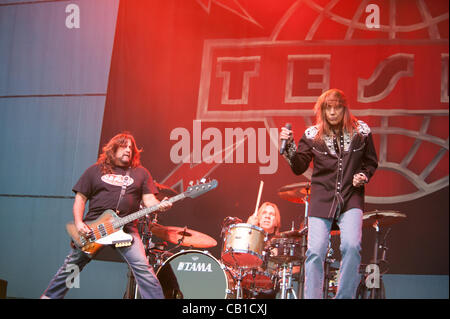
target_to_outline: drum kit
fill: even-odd
[[[185,227],[164,226],[157,223],[157,214],[141,218],[138,222],[138,228],[142,238],[149,262],[153,267],[160,282],[166,299],[253,299],[258,298],[303,299],[304,265],[306,253],[308,227],[303,223],[298,230],[293,229],[270,236],[260,227],[245,223],[237,217],[227,217],[223,220],[221,237],[223,238],[220,261],[211,255],[206,249],[217,246],[217,241],[208,235]],[[288,185],[279,189],[278,194],[282,199],[305,205],[304,223],[307,221],[310,192],[310,182]],[[328,298],[336,293],[338,282],[338,268],[332,256],[333,252],[330,246],[325,263],[324,298]],[[405,215],[390,211],[375,211],[364,214],[363,226],[371,226],[391,225]],[[138,287],[130,270],[127,287],[124,298],[129,299],[139,298]],[[161,197],[177,195],[176,191],[163,185],[157,184]],[[163,239],[163,243],[152,243],[153,236]],[[174,244],[175,248],[167,249],[167,242]],[[173,251],[180,247],[187,247],[175,253]],[[294,280],[298,283],[297,290],[294,289]],[[332,235],[337,235],[340,231],[332,231]]]

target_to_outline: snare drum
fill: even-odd
[[[261,228],[250,224],[240,223],[238,224],[234,224],[229,227],[226,232],[222,252],[222,261],[226,264],[233,267],[250,268],[255,268],[262,265],[264,256],[264,245],[267,238],[267,233]]]
[[[224,299],[229,297],[234,285],[232,277],[221,263],[207,252],[195,250],[187,250],[175,254],[165,261],[163,265],[158,270],[156,275],[161,284],[165,298],[168,299]]]

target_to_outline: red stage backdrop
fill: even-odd
[[[220,259],[222,222],[226,216],[239,217],[245,221],[255,208],[260,180],[265,181],[261,200],[278,204],[282,215],[282,230],[288,230],[293,224],[298,228],[304,216],[305,205],[285,201],[277,195],[278,189],[285,185],[310,180],[310,171],[296,177],[278,151],[278,130],[288,122],[292,123],[297,142],[307,126],[314,124],[312,108],[317,97],[328,88],[340,88],[346,93],[355,116],[371,125],[379,157],[379,169],[367,187],[366,210],[397,210],[407,215],[406,219],[394,225],[387,237],[389,272],[404,274],[448,274],[448,130],[448,1],[420,1],[258,0],[191,0],[141,1],[127,0],[120,3],[101,141],[101,146],[120,130],[132,131],[143,150],[142,161],[157,181],[181,192],[191,182],[205,177],[219,180],[218,188],[198,198],[177,203],[173,209],[159,216],[159,223],[168,226],[186,226],[214,237],[219,244],[208,251]],[[366,228],[363,234],[363,262],[369,263],[373,251],[374,229]]]

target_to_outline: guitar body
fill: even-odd
[[[120,219],[113,210],[106,210],[102,215],[95,220],[85,223],[93,230],[92,237],[87,237],[81,236],[76,229],[74,222],[71,222],[66,225],[66,229],[69,235],[72,239],[75,245],[90,256],[94,256],[102,246],[114,244],[117,247],[121,247],[130,245],[132,241],[132,236],[123,232],[122,227],[114,228],[113,223]]]

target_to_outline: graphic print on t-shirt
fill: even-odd
[[[133,184],[134,183],[134,179],[132,177],[128,176],[119,175],[113,174],[106,174],[101,177],[101,179],[102,181],[108,184],[115,186],[122,186],[126,181],[126,185],[127,187]]]

